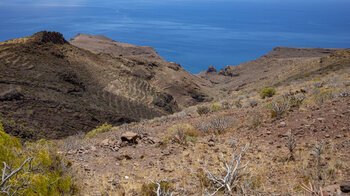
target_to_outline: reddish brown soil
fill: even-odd
[[[112,142],[119,139],[120,132],[115,131],[102,134],[93,140],[89,147],[79,153],[72,153],[66,157],[71,159],[76,167],[81,169],[87,187],[84,191],[101,193],[106,192],[116,196],[116,187],[123,187],[128,195],[136,195],[140,190],[137,184],[164,177],[170,178],[175,185],[177,195],[201,195],[198,178],[191,176],[189,167],[196,172],[200,168],[213,166],[212,157],[221,153],[230,153],[230,139],[237,139],[238,145],[249,143],[248,157],[253,159],[254,172],[263,172],[267,180],[264,184],[266,195],[288,192],[287,185],[280,182],[281,178],[288,178],[289,173],[285,173],[281,170],[271,171],[257,171],[260,164],[262,170],[267,169],[266,162],[270,161],[283,163],[288,156],[288,149],[284,146],[290,133],[295,134],[297,145],[298,143],[296,161],[302,161],[301,154],[311,151],[317,141],[324,141],[327,146],[331,146],[340,156],[335,158],[330,154],[324,155],[330,159],[340,159],[345,165],[347,169],[340,169],[338,176],[331,183],[327,181],[326,186],[339,183],[350,178],[349,166],[350,160],[350,106],[350,97],[323,104],[318,107],[308,108],[304,111],[295,110],[287,112],[280,121],[271,119],[267,110],[255,108],[232,109],[206,116],[198,117],[188,117],[183,119],[151,124],[142,127],[148,131],[145,140],[139,144],[121,148],[116,152],[105,146],[100,146],[101,142],[107,138]],[[176,144],[169,144],[164,147],[148,143],[148,138],[154,141],[162,141],[165,136],[165,130],[175,124],[188,123],[195,126],[197,122],[218,116],[233,117],[236,121],[236,126],[225,134],[215,136],[215,146],[209,147],[207,143],[211,136],[201,136],[195,143],[188,146],[180,146]],[[248,117],[254,115],[259,115],[264,121],[255,129],[249,128]],[[105,181],[116,181],[119,186],[114,186]],[[296,178],[301,179],[300,173],[295,172]],[[185,184],[182,183],[186,177],[188,178]],[[97,149],[91,150],[92,146]]]

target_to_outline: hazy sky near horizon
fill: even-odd
[[[304,47],[333,47],[350,48],[350,0],[222,0],[102,0],[98,1],[88,0],[0,0],[0,41],[31,35],[37,31],[46,30],[59,31],[68,39],[79,33],[83,33],[105,35],[117,41],[140,45],[153,46],[166,60],[178,62],[186,69],[194,73],[204,70],[210,65],[220,68],[230,65],[234,65],[257,58],[270,51],[277,46]]]

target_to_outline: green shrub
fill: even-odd
[[[337,90],[333,88],[328,88],[330,89],[324,89],[313,93],[315,94],[312,95],[312,99],[316,105],[317,103],[318,105],[323,103],[329,100],[335,99]]]
[[[271,97],[275,95],[276,94],[276,90],[274,88],[270,87],[265,87],[265,88],[261,90],[260,95],[261,98],[264,99],[267,97]]]
[[[0,125],[0,171],[1,175],[8,175],[9,173],[22,166],[22,170],[20,170],[14,175],[9,177],[2,185],[0,183],[0,190],[7,190],[12,195],[18,187],[23,187],[17,191],[18,195],[25,195],[29,196],[40,195],[60,195],[75,194],[77,190],[72,174],[70,166],[72,166],[70,162],[57,155],[55,145],[51,142],[42,140],[32,143],[26,143],[22,146],[17,138],[11,136],[5,133],[1,124]],[[7,167],[5,169],[5,163]]]
[[[111,130],[112,126],[113,125],[109,125],[106,121],[103,125],[95,127],[97,128],[87,133],[86,136],[87,138],[91,138],[101,133],[107,132]]]
[[[221,110],[222,110],[222,106],[221,106],[217,104],[212,104],[211,107],[211,111],[213,112],[217,112]]]

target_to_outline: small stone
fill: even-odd
[[[66,153],[69,155],[77,154],[75,153],[78,151],[75,150],[71,150]]]
[[[129,160],[133,159],[130,155],[126,154],[124,154],[116,156],[116,159],[120,161],[123,160]]]
[[[125,176],[125,179],[129,179],[129,176]]]
[[[330,135],[326,134],[328,135],[325,135],[325,138],[330,138]]]
[[[164,150],[163,152],[162,150],[162,154],[165,156],[170,155],[172,153],[168,150]]]
[[[325,119],[326,118],[317,118],[318,121],[323,122]]]
[[[209,143],[208,141],[208,146],[212,147],[215,146],[215,142],[211,141]]]
[[[341,135],[338,135],[334,138],[338,139],[342,137]]]
[[[102,146],[109,146],[110,141],[108,140],[110,139],[106,139],[104,140],[99,144]]]
[[[286,123],[284,122],[280,122],[279,127],[285,127],[286,125]]]
[[[187,157],[191,154],[187,151],[184,151],[183,154],[184,157]]]
[[[271,134],[271,131],[267,131],[266,134],[269,135]]]
[[[163,172],[167,172],[170,173],[174,171],[174,169],[166,167],[162,167],[161,169]]]
[[[137,143],[136,140],[140,138],[140,135],[136,133],[128,131],[126,132],[121,135],[121,139],[122,141],[126,141],[130,143]]]
[[[340,190],[345,193],[349,193],[350,191],[350,182],[344,182],[340,184]]]
[[[281,138],[288,137],[290,135],[287,133],[283,134],[279,134],[278,137]]]
[[[95,146],[92,146],[90,150],[92,151],[96,151],[97,150]]]

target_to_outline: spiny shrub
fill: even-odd
[[[75,194],[77,190],[71,170],[71,162],[68,161],[56,154],[56,149],[53,143],[43,140],[38,141],[34,143],[26,143],[22,146],[17,138],[11,136],[5,133],[1,124],[0,125],[0,170],[1,176],[8,177],[0,181],[0,194],[9,195],[24,195],[28,196],[41,195],[70,195]],[[15,176],[10,174],[15,171]]]
[[[205,134],[210,134],[212,133],[217,134],[221,134],[225,132],[228,129],[233,126],[234,122],[234,121],[232,118],[228,117],[216,117],[209,119],[210,120],[200,122],[196,125],[201,132]]]
[[[313,100],[315,104],[321,104],[329,100],[331,100],[335,98],[336,96],[336,89],[330,88],[329,89],[325,89],[318,91],[314,92],[313,97],[312,95],[312,100]]]
[[[235,101],[234,104],[236,107],[237,108],[242,108],[242,104],[241,100],[243,99],[239,99]]]
[[[285,95],[284,98],[288,100],[289,105],[291,108],[296,107],[294,108],[299,108],[306,97],[304,94],[287,94],[289,95]]]
[[[210,108],[207,106],[201,106],[197,108],[197,113],[200,115],[204,115],[210,112]]]
[[[259,103],[261,101],[257,100],[251,99],[253,100],[248,100],[247,102],[247,106],[252,107],[256,107]]]
[[[97,135],[98,134],[110,131],[112,127],[112,125],[110,125],[106,122],[100,126],[97,126],[96,129],[93,130],[87,133],[86,136],[87,138],[91,138]]]
[[[260,95],[261,98],[264,99],[267,97],[271,97],[275,95],[276,94],[276,90],[274,88],[270,87],[265,87],[265,88],[261,90]]]
[[[170,127],[167,131],[167,135],[166,140],[167,140],[183,145],[187,145],[187,142],[190,141],[192,142],[196,140],[196,136],[197,138],[199,136],[199,132],[192,127],[191,125],[187,124],[180,124]]]
[[[251,115],[251,116],[247,118],[247,123],[250,128],[255,129],[261,124],[262,120],[262,116],[261,116],[258,114],[255,114]]]
[[[274,118],[280,119],[283,113],[284,113],[290,108],[288,100],[283,97],[283,98],[277,100],[271,103],[268,107],[270,109],[271,113],[271,117]]]

